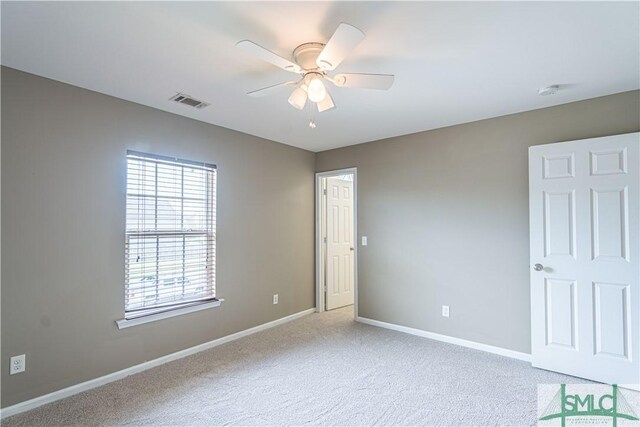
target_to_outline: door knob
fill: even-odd
[[[354,247],[350,247],[350,251],[354,251]]]
[[[537,271],[542,271],[543,269],[544,268],[542,264],[540,264],[538,263],[534,265],[534,270]]]

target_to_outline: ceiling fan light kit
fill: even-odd
[[[339,74],[332,77],[327,74],[336,69],[346,57],[365,37],[364,33],[355,27],[342,22],[326,44],[315,42],[305,43],[295,48],[292,55],[293,62],[286,59],[272,52],[249,40],[242,40],[235,45],[245,52],[285,70],[302,76],[298,82],[287,82],[248,92],[248,95],[256,97],[268,95],[274,93],[283,86],[292,85],[297,86],[287,100],[294,108],[302,110],[308,100],[316,104],[319,113],[336,107],[328,90],[326,81],[338,87],[374,89],[381,90],[388,90],[394,82],[394,76],[386,74]],[[315,122],[311,121],[310,127],[315,129]]]

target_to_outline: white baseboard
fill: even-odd
[[[43,405],[116,381],[126,377],[172,361],[186,357],[197,353],[223,344],[294,320],[315,312],[315,307],[248,329],[226,336],[152,360],[78,384],[7,407],[0,410],[0,419],[33,409]]]
[[[491,353],[524,361],[531,362],[531,355],[529,354],[503,348],[475,342],[435,333],[413,328],[361,317],[356,317],[356,321],[366,324],[410,334],[435,340]]]

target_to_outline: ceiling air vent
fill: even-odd
[[[182,104],[183,104],[199,109],[205,108],[211,104],[198,100],[188,95],[182,93],[178,93],[169,99]]]

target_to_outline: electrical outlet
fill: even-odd
[[[367,246],[367,236],[362,236],[362,246]]]
[[[16,356],[10,358],[10,375],[16,374],[19,373],[24,372],[26,368],[26,358],[25,354],[24,354]]]
[[[442,316],[448,318],[449,316],[449,306],[447,305],[443,305],[442,308]]]
[[[274,305],[278,304],[278,294],[274,294],[273,297],[273,303]]]

